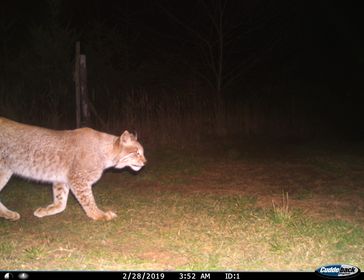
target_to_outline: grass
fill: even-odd
[[[282,198],[281,205],[279,206],[276,205],[274,201],[275,200],[272,200],[273,212],[273,219],[278,223],[282,223],[287,222],[291,219],[292,215],[292,213],[289,207],[289,199],[288,192],[284,193],[286,192],[282,191]]]
[[[108,222],[96,222],[88,219],[74,198],[70,196],[66,212],[41,219],[34,217],[32,212],[38,207],[48,205],[52,200],[51,187],[13,178],[1,194],[1,201],[10,208],[20,212],[23,218],[15,223],[0,219],[0,265],[1,269],[60,270],[244,270],[275,271],[279,270],[312,271],[321,265],[329,263],[347,263],[364,268],[364,236],[363,203],[358,194],[363,193],[362,182],[356,178],[364,175],[351,167],[358,164],[358,159],[351,165],[348,154],[340,173],[326,173],[301,154],[287,152],[284,157],[243,153],[237,147],[231,159],[222,157],[220,153],[210,153],[195,151],[158,150],[149,154],[146,146],[149,165],[138,174],[127,171],[107,171],[102,178],[94,187],[95,198],[100,208],[106,210],[112,209],[118,213],[118,218]],[[334,190],[333,181],[344,190],[327,194],[327,190]],[[332,161],[341,162],[342,156],[330,155]]]

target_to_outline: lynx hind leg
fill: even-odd
[[[105,212],[99,209],[96,204],[92,191],[92,188],[90,184],[83,183],[79,182],[75,179],[71,184],[71,189],[73,193],[84,210],[86,212],[87,216],[94,220],[110,220],[116,217],[118,216],[114,213],[115,212],[109,211]]]
[[[53,186],[53,203],[44,208],[38,208],[34,213],[35,216],[41,218],[45,216],[54,215],[59,213],[65,210],[69,193],[69,188],[66,184],[62,183],[55,183]]]
[[[19,213],[9,210],[7,207],[0,202],[0,217],[2,217],[6,219],[14,221],[20,219],[20,217]],[[7,170],[0,170],[0,193],[5,186],[9,180],[12,175],[12,172]]]

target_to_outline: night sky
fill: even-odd
[[[109,113],[112,99],[125,99],[132,92],[142,92],[150,105],[142,107],[129,99],[138,112],[151,111],[152,120],[160,118],[171,102],[183,104],[173,109],[187,112],[204,111],[208,115],[206,108],[213,108],[212,103],[223,103],[224,112],[239,112],[244,116],[252,113],[259,120],[253,125],[261,128],[248,133],[264,134],[268,131],[289,130],[300,125],[299,134],[309,136],[326,129],[330,134],[359,138],[364,134],[362,122],[364,45],[363,18],[359,6],[351,1],[340,2],[324,1],[209,1],[103,1],[89,0],[85,1],[3,1],[0,11],[0,23],[1,41],[0,58],[2,66],[0,72],[2,103],[0,114],[22,120],[27,119],[47,125],[44,116],[58,110],[58,126],[67,127],[73,113],[72,74],[74,54],[74,43],[79,40],[88,60],[88,77],[90,98],[101,116],[107,123],[120,117]],[[252,117],[241,119],[234,126],[246,133]],[[41,104],[44,110],[23,110]],[[202,104],[207,99],[205,107],[196,108],[196,104]],[[188,102],[190,94],[194,96],[194,101]],[[294,135],[299,130],[292,129]]]

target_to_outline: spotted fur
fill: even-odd
[[[65,210],[69,191],[73,193],[89,217],[95,220],[110,220],[116,217],[115,213],[111,211],[105,212],[99,209],[96,204],[92,191],[92,185],[100,179],[104,170],[111,167],[120,168],[129,167],[136,171],[140,170],[146,162],[142,145],[137,141],[137,137],[125,130],[120,137],[100,132],[89,128],[82,128],[74,130],[57,131],[19,123],[0,117],[0,191],[3,189],[13,174],[38,181],[53,183],[53,203],[44,208],[38,208],[33,214],[39,218],[59,213]],[[0,202],[0,217],[11,220],[18,220],[21,216],[16,212],[10,210]]]

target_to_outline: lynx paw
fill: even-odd
[[[116,213],[115,213],[112,211],[108,211],[106,212],[102,212],[98,215],[95,217],[91,217],[92,219],[97,220],[104,220],[108,221],[113,219],[117,217]]]
[[[6,213],[2,213],[1,212],[0,217],[2,217],[11,221],[15,221],[20,219],[20,214],[16,212],[8,210],[8,211],[4,212]]]
[[[117,216],[117,214],[115,212],[111,211],[107,211],[105,214],[105,218],[106,220],[110,220],[116,218]]]
[[[39,218],[41,218],[47,215],[47,212],[45,208],[39,208],[35,210],[34,215],[35,216]]]

